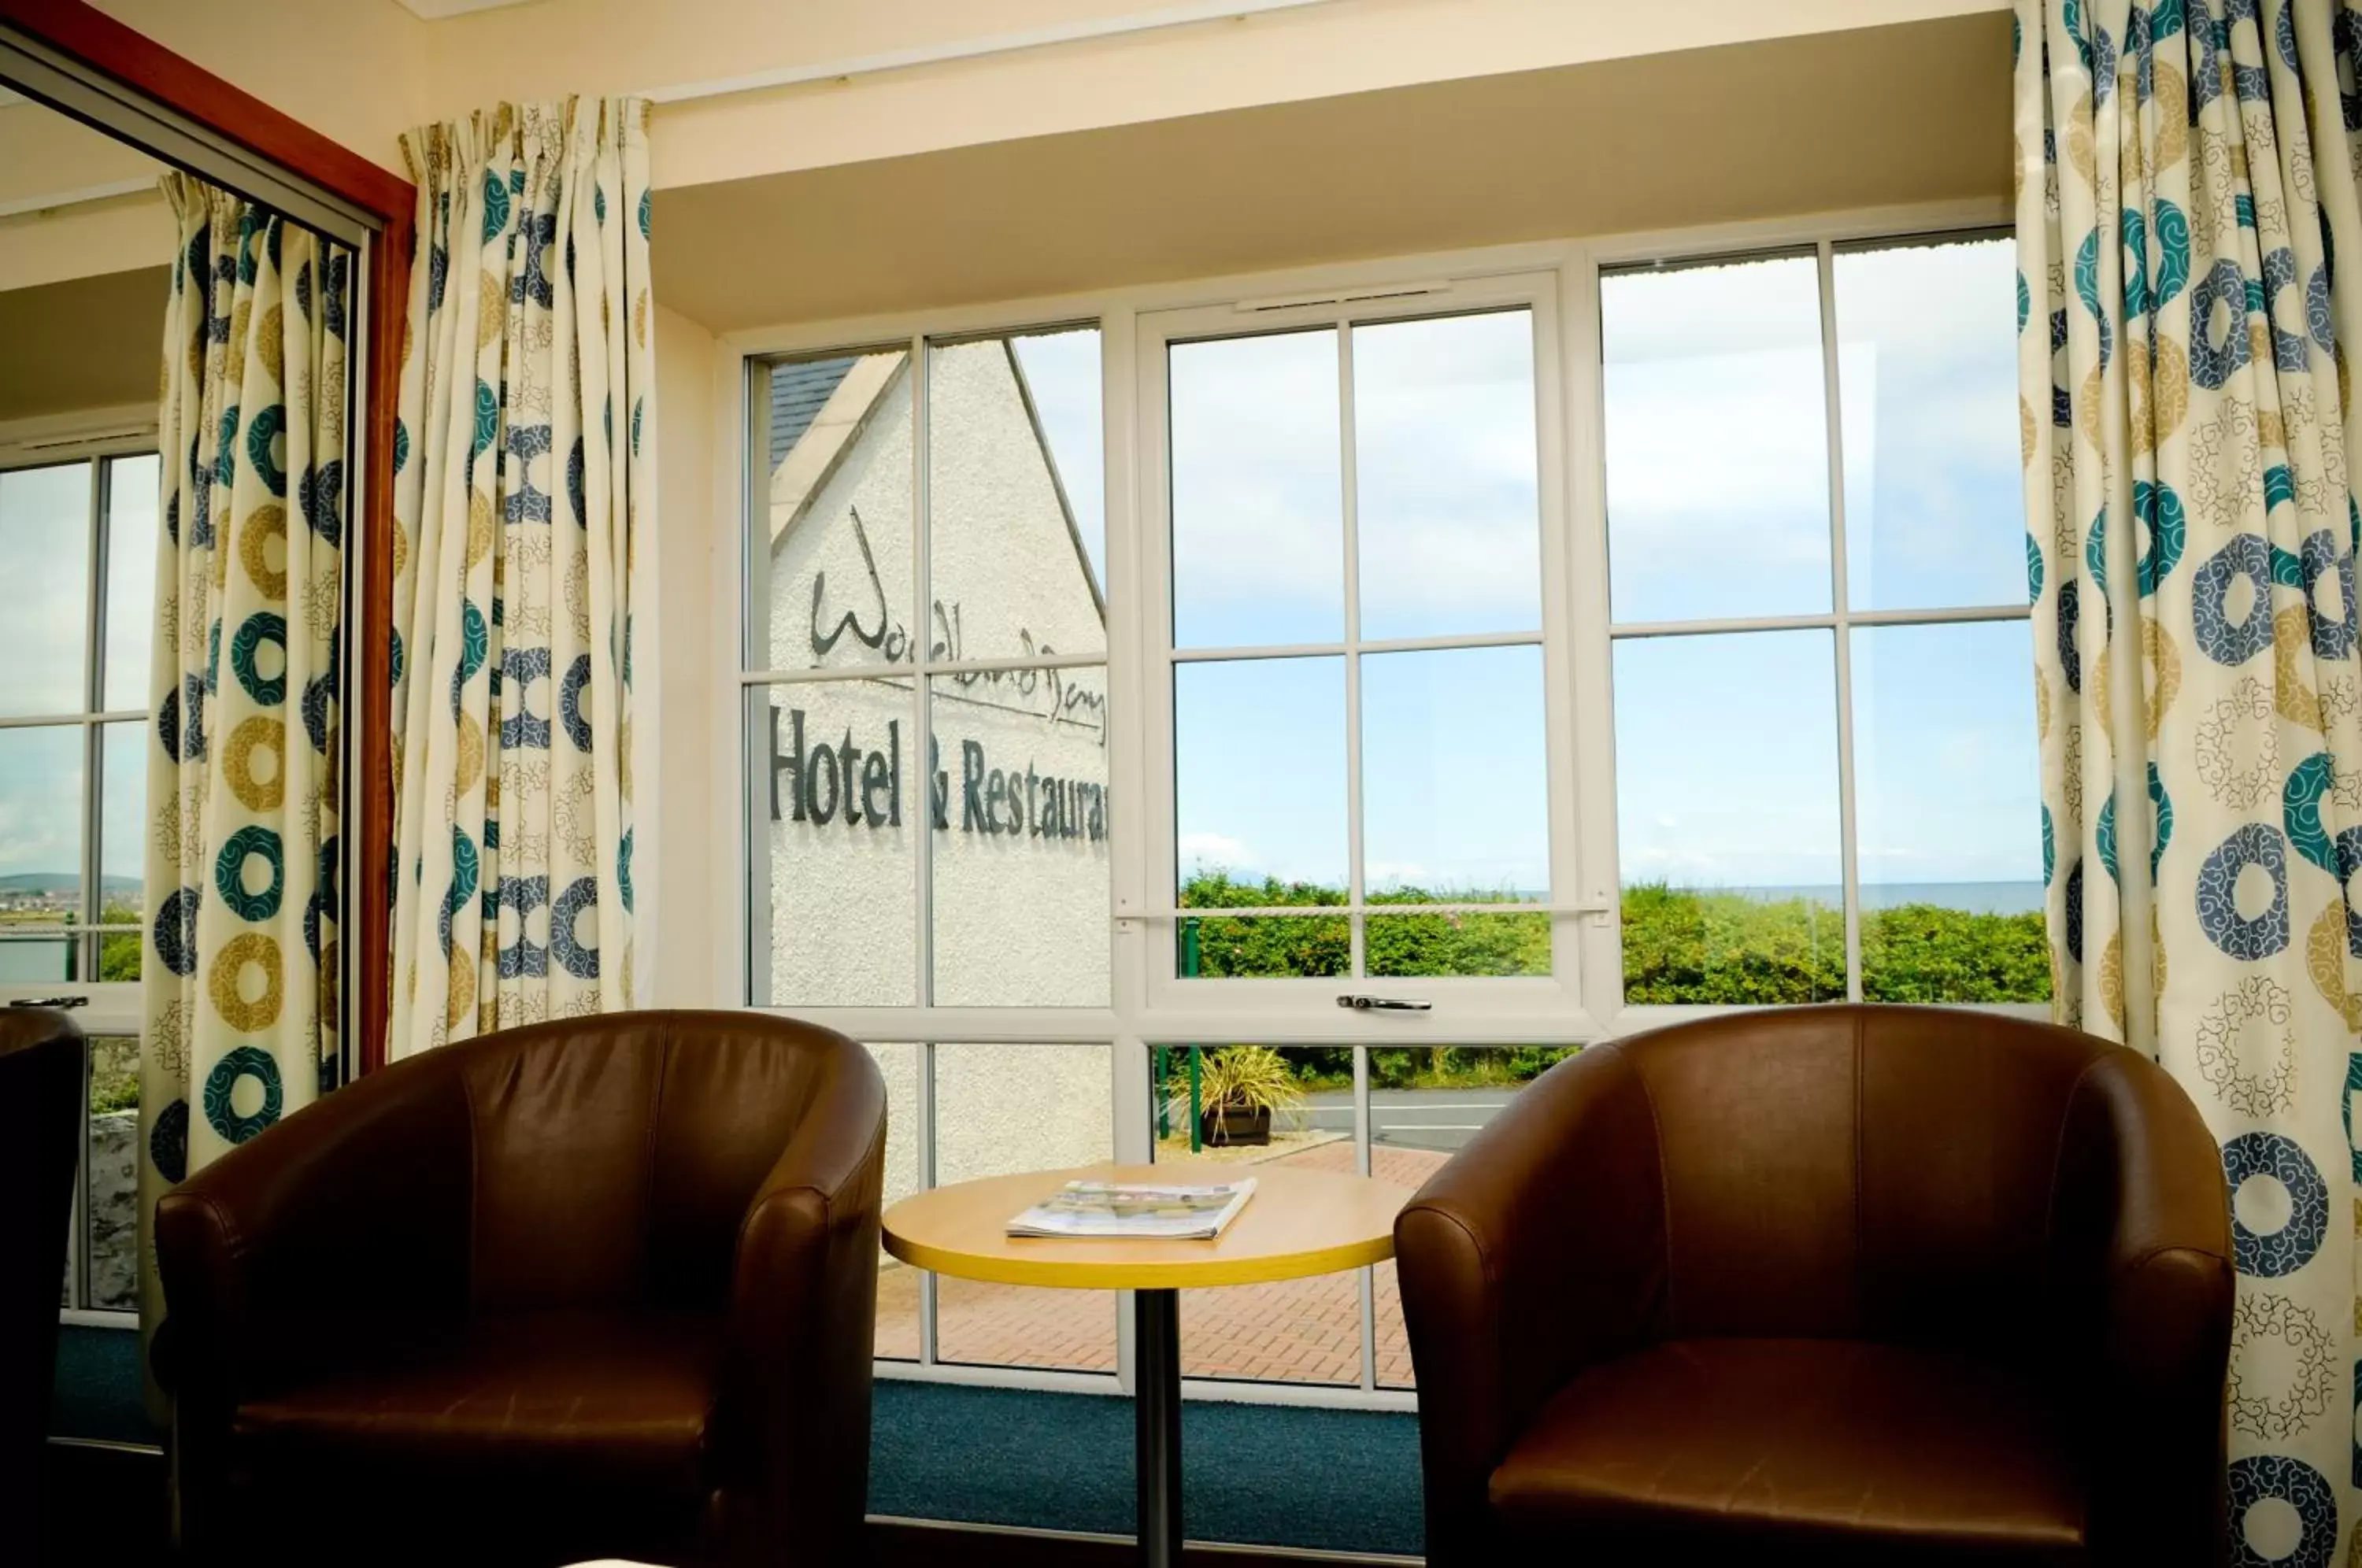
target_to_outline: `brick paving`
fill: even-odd
[[[1358,1286],[1355,1275],[1342,1274],[1181,1294],[1182,1363],[1187,1375],[1317,1384],[1355,1384],[1360,1375]],[[967,1364],[1106,1372],[1117,1366],[1115,1297],[1106,1293],[1013,1286],[945,1277],[938,1281],[937,1359]],[[887,1260],[878,1281],[877,1354],[914,1361],[919,1355],[920,1271]],[[1411,1387],[1413,1377],[1393,1264],[1372,1270],[1376,1379],[1381,1386]],[[1447,1159],[1442,1154],[1380,1146],[1373,1149],[1374,1176],[1413,1189]],[[1299,1168],[1352,1172],[1352,1143],[1339,1138],[1273,1155],[1268,1162]],[[1241,1150],[1238,1163],[1263,1163]]]

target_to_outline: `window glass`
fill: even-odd
[[[928,657],[940,660],[999,659],[1106,651],[1098,330],[1090,326],[1052,334],[991,338],[933,346],[929,356],[929,559],[932,577]]]
[[[11,613],[0,621],[0,716],[76,712],[83,710],[88,606],[90,515],[94,465],[80,463],[0,472],[0,580],[10,584]]]
[[[1062,1169],[1108,1161],[1113,1155],[1111,1051],[1104,1044],[944,1044],[934,1049],[936,1180],[941,1185],[1028,1171]],[[1010,1286],[944,1275],[937,1283],[937,1357],[945,1362],[1111,1372],[1116,1367],[1116,1298],[1111,1293]]]
[[[1838,252],[1833,261],[1844,460],[1849,594],[1855,608],[1883,610],[2016,603],[2025,589],[2024,510],[2018,435],[2015,425],[2017,366],[2013,318],[2015,265],[2011,240],[2000,238]]]
[[[78,928],[83,923],[83,731],[78,723],[61,725],[0,729],[0,933]],[[36,980],[84,978],[82,957],[61,944],[17,944],[0,954],[0,977]]]
[[[1358,574],[1361,636],[1376,639],[1536,629],[1540,625],[1538,492],[1532,315],[1522,311],[1358,326],[1352,330]]]
[[[1106,678],[1103,666],[1043,669],[966,671],[931,678],[933,745],[938,760],[935,791],[947,801],[933,843],[933,1000],[937,1005],[1105,1006],[1109,1000],[1109,860]],[[866,812],[886,797],[884,764],[867,759]]]
[[[1174,681],[1176,860],[1184,907],[1248,907],[1342,899],[1348,885],[1344,660],[1332,657],[1193,661],[1175,666]],[[1299,887],[1312,897],[1287,896]]]
[[[1343,636],[1344,580],[1338,337],[1331,329],[1174,345],[1168,352],[1174,645],[1177,647],[1242,646],[1335,642]]]
[[[2036,1002],[2048,1000],[2050,988],[2038,827],[2041,807],[2027,622],[2001,622],[1855,628],[1850,634],[1864,999],[1902,1002]]]
[[[102,726],[102,799],[100,804],[100,871],[96,921],[106,933],[101,936],[97,978],[104,982],[134,982],[139,978],[145,902],[144,881],[146,847],[148,727],[144,722],[121,722]]]
[[[1613,613],[1627,623],[1816,613],[1830,608],[1830,528],[1825,381],[1816,261],[1808,255],[1609,274],[1600,278],[1607,517]]]
[[[86,1154],[87,1203],[83,1211],[89,1307],[101,1310],[138,1310],[138,1120],[140,1084],[138,1040],[135,1037],[94,1037],[89,1041],[90,1070]]]
[[[887,1096],[887,1143],[884,1161],[881,1207],[889,1207],[921,1189],[922,1077],[923,1046],[908,1043],[872,1043],[866,1046],[881,1073]],[[921,1281],[924,1272],[896,1260],[880,1246],[875,1329],[875,1354],[881,1359],[918,1361],[922,1353],[920,1321],[922,1306]]]
[[[950,808],[944,773],[917,758],[910,676],[772,685],[749,690],[746,745],[750,767],[750,966],[753,1001],[772,1006],[911,1005],[918,1000],[915,847],[930,812],[939,824]]]
[[[152,455],[110,459],[107,491],[104,711],[113,712],[143,711],[149,704],[158,540],[157,507],[160,483],[160,459]],[[283,569],[283,542],[277,552],[272,566]]]
[[[755,474],[747,551],[747,667],[788,670],[908,662],[928,628],[913,628],[912,558],[914,534],[912,389],[906,348],[778,361],[755,379],[759,435],[767,439]]]
[[[1826,629],[1628,639],[1616,644],[1614,670],[1625,998],[1628,1003],[1789,1003],[1844,999],[1846,981],[1833,639]]]

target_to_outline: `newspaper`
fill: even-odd
[[[1074,1181],[1007,1222],[1007,1234],[1013,1237],[1140,1239],[1213,1239],[1220,1234],[1252,1196],[1257,1184],[1252,1177],[1235,1182],[1211,1185],[1168,1185]]]

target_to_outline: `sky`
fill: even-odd
[[[1828,613],[1833,594],[1827,410],[1815,261],[1808,257],[1610,276],[1602,293],[1609,591],[1618,624]],[[2007,239],[1838,255],[1834,267],[1849,601],[1858,610],[2024,603],[2024,526],[2014,418],[2014,259]],[[1354,328],[1351,381],[1362,636],[1376,638],[1531,631],[1540,620],[1531,318],[1507,312]],[[1706,887],[1830,886],[1839,880],[1835,634],[1815,630],[1617,639],[1613,653],[1620,878]],[[1344,635],[1344,406],[1339,335],[1325,330],[1175,345],[1169,360],[1175,643],[1188,651],[1339,643]],[[1854,630],[1852,635],[1858,845],[1864,886],[2039,881],[2038,786],[2025,622]],[[1513,647],[1367,655],[1363,662],[1363,867],[1368,886],[1542,893],[1550,889],[1540,650]],[[1185,661],[1175,677],[1178,864],[1342,885],[1347,873],[1345,661],[1323,655]],[[1020,341],[1020,353],[1097,565],[1105,520],[1077,476],[1099,472],[1096,334]]]
[[[76,463],[0,474],[0,580],[10,584],[12,611],[0,626],[0,715],[12,718],[78,713],[83,710],[91,541],[89,464]],[[83,734],[80,724],[0,728],[0,874],[76,874],[82,859]],[[107,624],[103,697],[106,711],[137,711],[147,707],[159,465],[152,456],[116,461],[110,489]],[[101,868],[107,877],[140,878],[144,866],[145,726],[132,722],[105,726]]]

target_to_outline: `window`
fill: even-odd
[[[137,1309],[138,984],[143,928],[148,697],[160,468],[154,454],[121,453],[0,470],[0,572],[15,586],[13,615],[0,632],[0,987],[15,997],[73,995],[90,999],[78,1019],[92,1037],[83,1165],[61,1303],[70,1309],[127,1311]]]
[[[1579,248],[1555,265],[1268,302],[1153,290],[1106,301],[1107,327],[950,319],[889,343],[852,337],[751,359],[742,700],[746,997],[869,1040],[889,1086],[889,1197],[987,1174],[1113,1160],[1302,1164],[1418,1185],[1545,1070],[1593,1040],[1665,1021],[1668,1008],[1860,998],[2023,1007],[2047,998],[2011,317],[2014,268],[2007,240],[1980,234],[1603,268]],[[1413,1377],[1391,1268],[1184,1297],[1184,1372],[1315,1401],[1403,1405]],[[1109,1298],[939,1279],[884,1264],[877,1354],[911,1374],[1105,1386],[1128,1331]]]
[[[1606,497],[1612,616],[1624,995],[1628,1003],[1783,1003],[1846,999],[1916,1002],[2038,1003],[2050,995],[2037,828],[2040,817],[2023,554],[2010,309],[2015,268],[2007,238],[1984,237],[1738,258],[1609,273],[1600,281]]]

